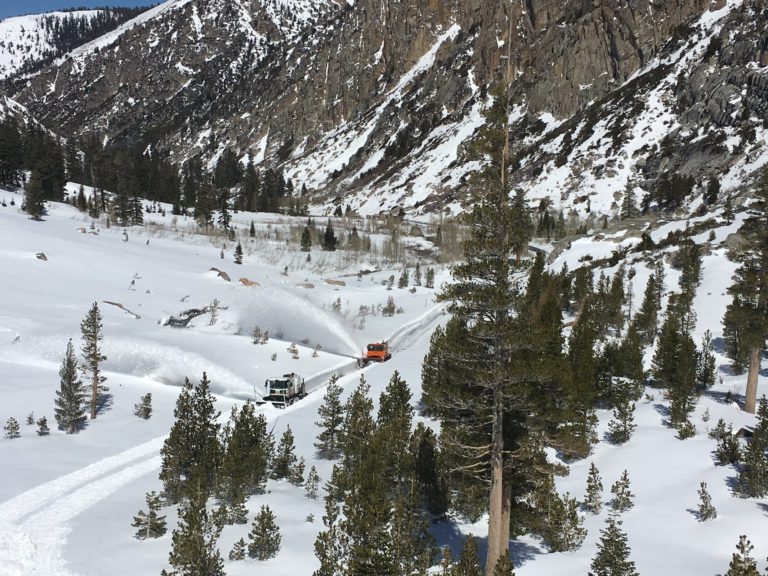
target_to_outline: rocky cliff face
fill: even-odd
[[[517,182],[530,188],[533,198],[546,197],[569,208],[611,210],[629,181],[651,187],[659,172],[733,166],[746,150],[703,148],[695,154],[689,144],[700,127],[737,128],[745,109],[762,118],[768,110],[764,24],[764,0],[369,0],[350,3],[271,0],[173,0],[149,12],[124,29],[78,51],[32,80],[15,96],[45,122],[72,133],[100,132],[112,141],[155,144],[170,151],[177,163],[199,154],[212,164],[226,147],[268,165],[281,166],[298,184],[305,183],[326,206],[345,202],[367,213],[403,206],[415,212],[448,206],[456,211],[465,202],[463,180],[472,163],[463,146],[481,124],[487,86],[499,76],[500,65],[510,53],[518,76],[509,95],[516,104],[514,143],[518,163]],[[575,201],[598,193],[599,202]]]

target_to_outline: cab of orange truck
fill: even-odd
[[[374,343],[368,344],[365,353],[365,360],[369,362],[383,362],[389,360],[391,357],[387,342],[382,342],[378,343]]]

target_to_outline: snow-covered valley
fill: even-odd
[[[421,366],[433,329],[447,318],[432,288],[387,290],[383,282],[400,271],[385,269],[357,276],[364,263],[345,264],[343,255],[317,269],[287,252],[279,253],[262,236],[288,219],[272,215],[236,214],[235,221],[243,232],[251,218],[257,222],[257,240],[246,239],[244,264],[234,265],[230,240],[225,248],[189,231],[180,216],[173,231],[158,222],[128,229],[106,228],[70,206],[50,203],[45,222],[33,222],[20,210],[21,194],[0,192],[6,203],[0,217],[0,422],[14,416],[22,425],[20,438],[0,441],[0,575],[152,575],[166,566],[176,510],[165,507],[170,532],[157,540],[136,540],[130,523],[147,491],[163,489],[157,477],[162,444],[173,422],[174,403],[185,377],[196,382],[207,371],[223,421],[233,405],[262,397],[265,378],[295,371],[306,377],[309,396],[286,409],[260,406],[277,436],[289,425],[295,434],[297,454],[316,467],[324,483],[330,476],[332,462],[317,458],[313,445],[319,430],[315,423],[329,374],[339,373],[346,398],[361,376],[355,360],[366,342],[388,339],[394,351],[392,361],[363,368],[375,405],[395,369],[408,382],[415,402],[421,397]],[[726,393],[743,394],[746,376],[732,376],[718,348],[719,383],[701,397],[693,418],[698,433],[683,442],[663,422],[668,400],[652,388],[636,408],[637,431],[626,445],[616,446],[604,440],[611,411],[599,410],[599,441],[590,457],[570,464],[570,475],[557,479],[557,489],[582,499],[589,463],[595,463],[602,474],[607,500],[610,484],[628,470],[636,506],[622,516],[639,574],[647,575],[724,574],[740,533],[750,535],[758,560],[768,555],[765,530],[768,501],[737,498],[733,493],[734,467],[716,467],[711,456],[716,443],[706,435],[720,417],[738,429],[756,421],[736,404],[722,402]],[[79,339],[79,324],[95,300],[104,316],[104,367],[112,403],[77,436],[53,429],[50,436],[37,437],[34,426],[23,424],[28,413],[47,417],[51,425],[57,374],[68,338]],[[249,521],[265,502],[275,511],[284,541],[276,559],[224,562],[227,574],[310,575],[317,567],[312,545],[322,525],[323,501],[306,498],[303,488],[270,479],[266,493],[248,499]],[[588,535],[580,550],[550,554],[538,539],[523,537],[512,542],[511,553],[517,575],[541,576],[586,574],[608,511],[584,517]],[[710,254],[703,258],[703,278],[695,301],[697,342],[708,328],[717,340],[734,264],[727,259],[723,241],[740,223],[718,226]],[[618,246],[618,234],[575,241],[550,264],[556,270],[565,262],[573,269],[586,257],[602,258]],[[466,532],[479,536],[482,555],[485,519],[471,525],[453,518],[431,526],[439,546],[452,546],[457,557]],[[220,302],[216,322],[210,326],[210,313],[195,318],[185,330],[162,324],[187,308],[208,306],[214,299]],[[706,481],[719,516],[711,522],[696,521],[697,487]],[[403,312],[390,317],[369,314],[361,327],[358,309],[383,305],[391,294]],[[225,526],[218,545],[225,559],[234,542],[247,534],[247,526]],[[632,282],[635,303],[640,301],[650,271],[638,257]],[[155,414],[147,421],[133,415],[134,403],[151,391]],[[250,335],[256,325],[270,333],[269,343],[255,346]],[[659,235],[686,225],[681,220],[653,233]],[[438,269],[437,286],[449,278],[446,270]],[[293,342],[299,347],[297,360],[286,349]],[[675,284],[679,273],[669,267],[668,282]],[[223,280],[211,267],[228,273],[232,281]],[[259,285],[245,286],[241,277]],[[316,264],[322,253],[313,250]]]

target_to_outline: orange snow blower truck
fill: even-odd
[[[384,362],[389,360],[391,356],[387,342],[382,342],[378,343],[374,343],[368,344],[359,363],[364,366],[371,362]]]

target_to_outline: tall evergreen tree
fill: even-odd
[[[503,86],[494,89],[492,104],[486,112],[486,122],[476,140],[475,153],[487,161],[481,171],[472,176],[471,183],[478,196],[468,220],[470,234],[464,245],[465,261],[452,268],[453,281],[442,296],[452,302],[451,311],[465,327],[466,341],[461,345],[451,342],[454,357],[467,368],[460,373],[469,377],[462,383],[457,372],[449,377],[453,383],[442,391],[434,390],[432,410],[441,418],[441,439],[456,467],[473,471],[474,490],[487,498],[485,508],[489,514],[489,529],[486,574],[492,576],[496,562],[508,545],[513,500],[521,499],[530,488],[525,479],[527,469],[516,456],[527,441],[530,415],[544,415],[530,405],[529,385],[538,378],[537,367],[519,315],[521,295],[512,275],[516,262],[527,248],[530,227],[524,222],[528,217],[523,191],[516,191],[514,201],[510,202],[509,100]],[[446,371],[448,363],[442,362],[437,371]],[[431,348],[430,353],[436,357],[438,351]]]
[[[305,227],[302,232],[300,243],[301,251],[305,252],[309,252],[311,250],[312,242],[311,233],[309,227]]]
[[[186,497],[191,498],[196,494],[207,497],[212,490],[215,473],[219,466],[220,456],[220,447],[218,436],[220,425],[216,422],[220,412],[215,410],[215,400],[210,391],[207,375],[204,373],[199,385],[193,387],[187,378],[178,399],[174,413],[175,421],[161,451],[162,461],[160,478],[164,485],[164,495],[169,502],[177,502]]]
[[[217,477],[218,484],[217,491],[219,498],[229,505],[233,505],[250,495],[262,493],[265,488],[272,456],[274,442],[268,428],[264,414],[256,414],[254,405],[249,401],[244,404],[239,411],[235,406],[223,434],[223,451]]]
[[[586,510],[594,514],[599,514],[602,508],[602,497],[603,485],[597,468],[593,461],[590,465],[587,482],[586,492],[582,506]]]
[[[737,482],[737,492],[745,497],[762,498],[768,493],[768,402],[763,395],[758,408],[758,423],[754,429],[752,439],[742,453]]]
[[[333,460],[337,459],[340,455],[340,439],[342,432],[342,426],[344,422],[344,409],[340,399],[342,389],[338,382],[338,376],[334,374],[330,379],[323,399],[323,403],[318,410],[319,421],[314,424],[322,429],[314,445],[320,457]]]
[[[646,345],[650,344],[655,339],[658,327],[659,302],[657,298],[657,282],[655,274],[651,274],[648,280],[640,308],[635,318],[637,329],[643,340]]]
[[[756,405],[758,376],[768,334],[768,169],[764,169],[756,190],[757,200],[750,207],[750,216],[740,231],[750,239],[750,247],[739,255],[740,268],[736,271],[732,286],[727,290],[733,299],[726,310],[723,322],[728,353],[737,368],[748,362],[748,373],[744,409],[747,413],[754,413]]]
[[[272,479],[286,479],[291,476],[291,472],[297,461],[297,457],[295,451],[294,437],[289,424],[284,432],[278,444],[272,464]]]
[[[242,264],[243,260],[243,250],[240,242],[238,242],[235,249],[234,254],[234,262],[237,264]]]
[[[55,418],[59,428],[69,434],[77,433],[85,424],[87,417],[84,409],[86,397],[82,382],[78,378],[78,367],[71,339],[69,340],[64,358],[59,372],[60,380],[60,389],[56,392],[55,407]]]
[[[85,379],[89,384],[91,389],[90,408],[90,418],[95,419],[98,411],[103,385],[106,380],[101,371],[101,364],[108,359],[102,352],[103,329],[102,318],[98,305],[95,301],[81,325],[83,363],[80,368]]]
[[[323,238],[323,249],[327,251],[335,251],[338,243],[330,218],[329,217]]]
[[[315,554],[320,563],[320,567],[314,572],[312,576],[347,576],[348,544],[346,533],[346,521],[341,514],[340,498],[343,492],[339,481],[341,474],[339,466],[334,465],[331,479],[326,486],[327,494],[325,498],[325,512],[323,519],[325,529],[319,533],[314,545]]]
[[[172,549],[169,555],[169,563],[173,569],[169,572],[163,571],[163,576],[225,576],[222,559],[218,550],[217,544],[222,528],[206,510],[204,492],[193,492],[192,497],[181,506],[179,524],[173,532],[172,539]]]
[[[41,177],[37,168],[33,168],[31,172],[29,180],[26,185],[25,190],[24,203],[23,207],[25,212],[34,220],[40,221],[45,213],[45,196],[42,187]]]

